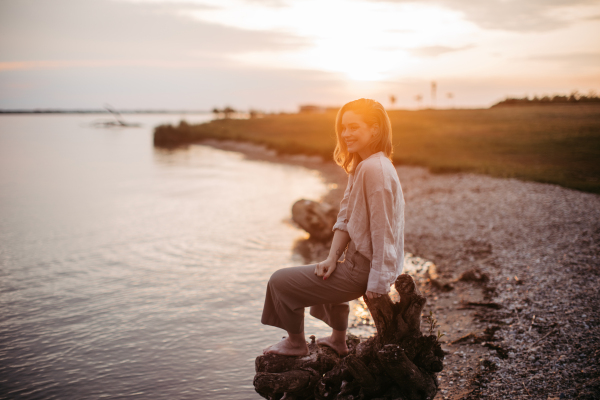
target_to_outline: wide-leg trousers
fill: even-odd
[[[347,330],[348,324],[349,306],[348,302],[362,296],[366,291],[370,269],[370,260],[356,250],[354,243],[350,241],[345,253],[344,262],[338,262],[336,269],[326,281],[321,277],[316,276],[314,272],[316,264],[281,269],[272,274],[268,284],[261,323],[278,327],[292,333],[304,333],[304,307],[310,307],[310,314],[326,323],[335,330]]]

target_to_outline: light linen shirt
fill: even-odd
[[[396,171],[392,163],[382,152],[377,152],[359,163],[354,172],[349,174],[348,182],[333,231],[338,230],[347,231],[357,250],[371,261],[371,267],[368,280],[367,291],[383,294],[388,293],[391,285],[403,271],[404,257],[404,200],[401,185]]]

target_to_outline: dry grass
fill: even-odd
[[[600,105],[575,105],[553,106],[503,107],[488,109],[460,110],[431,110],[411,111],[393,110],[389,112],[394,131],[394,163],[399,164],[422,165],[434,172],[465,171],[551,183],[589,192],[600,193]],[[192,142],[207,138],[242,140],[265,144],[285,154],[318,154],[330,159],[335,143],[334,126],[335,112],[321,114],[302,114],[270,115],[260,119],[244,120],[218,120],[195,126],[183,124],[178,127],[161,126],[156,129],[154,142],[158,145],[173,145]]]

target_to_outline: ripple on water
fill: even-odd
[[[3,243],[0,294],[3,310],[0,325],[0,375],[7,384],[5,393],[22,398],[75,398],[120,397],[197,399],[210,393],[213,399],[257,398],[252,385],[255,355],[281,333],[259,323],[266,283],[273,270],[293,265],[292,240],[304,234],[286,223],[292,202],[301,197],[318,198],[327,190],[320,177],[307,169],[245,160],[242,155],[200,146],[170,152],[156,151],[151,147],[151,130],[112,132],[86,128],[81,117],[64,116],[53,118],[0,120],[0,160],[8,151],[41,161],[32,168],[20,163],[0,169],[0,182],[14,182],[12,191],[3,191],[0,239]],[[48,140],[42,147],[30,145],[39,141],[42,130]]]

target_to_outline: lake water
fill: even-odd
[[[162,122],[178,123],[179,115],[127,115],[126,120],[143,123],[142,128],[94,129],[92,122],[108,117],[99,115],[0,115],[0,398],[55,399],[139,398],[144,399],[259,399],[252,386],[254,360],[264,347],[280,339],[284,331],[259,324],[268,277],[278,268],[302,264],[302,259],[291,252],[293,242],[306,234],[289,223],[291,205],[299,198],[318,199],[327,189],[318,172],[294,166],[246,160],[241,154],[197,145],[171,152],[152,147],[152,128]],[[311,318],[307,320],[306,334],[326,334],[326,325]],[[187,116],[189,123],[210,119],[210,115]]]

